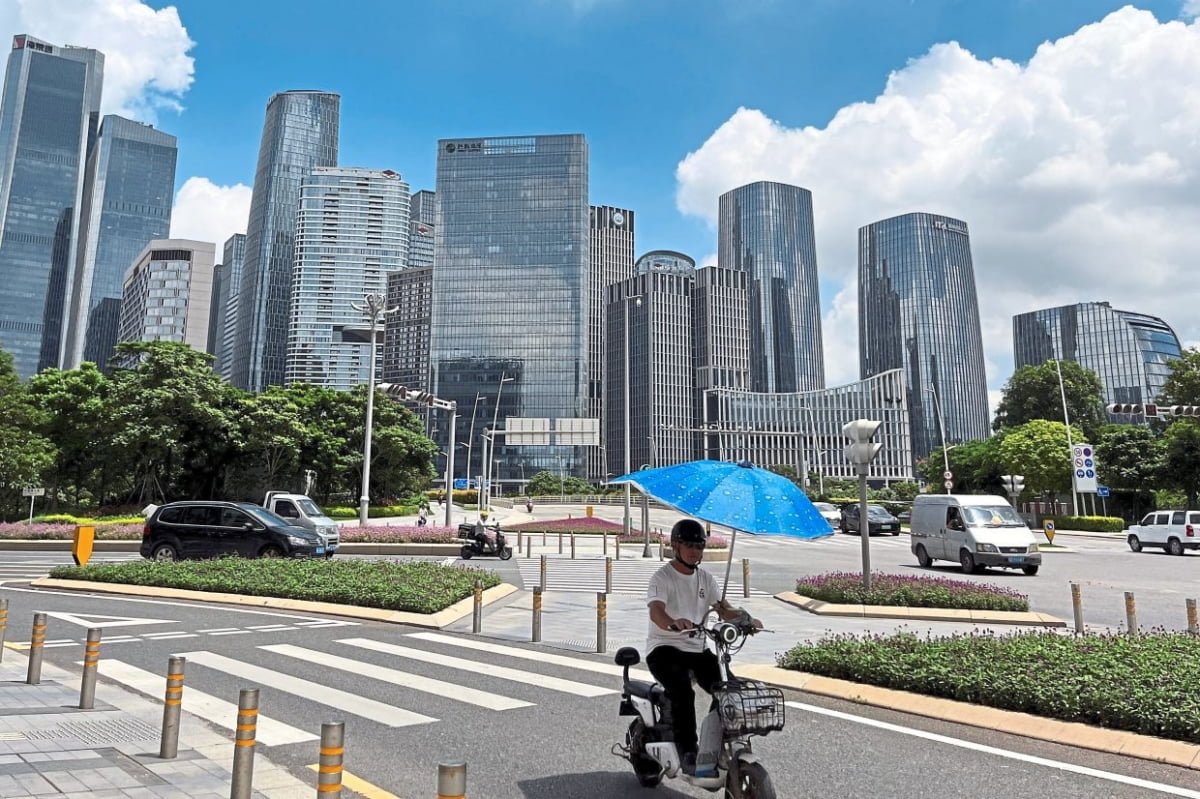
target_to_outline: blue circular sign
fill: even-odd
[[[1084,466],[1090,468],[1094,466],[1094,461],[1090,458],[1086,458],[1084,461]]]
[[[1086,472],[1086,477],[1090,479],[1095,477],[1095,472],[1091,469],[1087,469]]]

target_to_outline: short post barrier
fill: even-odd
[[[533,590],[532,621],[532,630],[531,641],[536,643],[541,641],[543,591],[542,587],[535,586]]]
[[[0,663],[3,659],[7,621],[8,609],[8,598],[0,599]]]
[[[172,656],[169,658],[164,701],[163,718],[159,757],[165,759],[177,757],[185,663],[186,659],[182,656]]]
[[[607,556],[608,552],[608,538],[607,533],[602,533],[602,554]]]
[[[1075,633],[1082,635],[1084,632],[1084,623],[1082,607],[1081,589],[1079,583],[1071,583],[1071,595],[1074,619]]]
[[[518,554],[522,550],[523,546],[523,531],[518,529],[517,548],[516,546]]]
[[[34,613],[27,671],[27,684],[34,685],[40,685],[41,668],[43,657],[47,615],[43,613]]]
[[[1137,635],[1138,631],[1136,615],[1136,606],[1134,592],[1124,592],[1125,605],[1125,609],[1127,620],[1127,633],[1130,635]]]
[[[344,748],[344,722],[327,722],[322,724],[320,740],[318,774],[317,797],[331,797],[338,799],[342,796],[342,783]]]
[[[547,583],[547,556],[544,554],[540,556],[539,585],[541,590],[545,591]]]
[[[231,785],[231,799],[250,799],[252,794],[252,784],[259,695],[259,689],[240,689]]]
[[[93,709],[94,705],[96,684],[102,632],[102,628],[89,628],[87,633],[81,683],[79,709]]]
[[[1193,635],[1200,635],[1200,621],[1198,621],[1197,608],[1197,600],[1193,598],[1186,599],[1186,608],[1188,632]]]
[[[749,559],[742,559],[742,566],[743,598],[750,598],[750,563]]]
[[[542,533],[542,545],[545,546],[546,544],[546,533],[544,530]]]
[[[437,788],[437,799],[465,799],[466,783],[466,772],[467,764],[463,762],[453,762],[451,763],[439,763],[438,767]]]
[[[602,592],[597,592],[597,620],[596,653],[606,653],[607,605],[607,594]]]
[[[575,533],[572,532],[570,535],[570,558],[575,560],[576,556],[576,540]]]
[[[558,554],[561,555],[563,554],[563,536],[562,532],[558,532]]]
[[[606,557],[605,566],[605,594],[612,593],[612,585],[613,559],[610,557]]]
[[[662,537],[660,532],[658,540],[658,560],[663,562],[664,558],[664,545]]]
[[[533,539],[532,535],[525,540],[526,546],[525,557],[530,559],[532,549]]]
[[[473,593],[473,614],[472,629],[473,633],[479,633],[481,630],[482,606],[482,600],[483,590],[481,580],[476,580]]]
[[[618,561],[620,558],[620,547],[621,543],[619,534],[614,535],[615,557]]]

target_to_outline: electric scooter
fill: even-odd
[[[713,691],[714,709],[705,717],[699,737],[700,751],[695,775],[684,773],[673,737],[669,703],[664,689],[657,683],[629,678],[629,669],[642,660],[635,647],[623,647],[615,654],[615,662],[624,669],[620,716],[633,716],[624,744],[615,744],[612,753],[630,762],[642,787],[655,787],[665,778],[680,778],[692,785],[714,792],[724,789],[731,799],[775,799],[776,794],[766,769],[752,751],[750,737],[782,730],[784,725],[784,698],[781,690],[758,682],[738,679],[732,673],[729,666],[732,655],[741,649],[747,637],[758,631],[744,612],[741,619],[733,622],[721,621],[710,624],[708,613],[692,635],[704,635],[713,643],[720,665],[722,680]]]
[[[489,538],[485,533],[480,535],[475,525],[463,524],[458,527],[459,539],[462,544],[460,551],[460,558],[467,560],[475,556],[495,556],[502,560],[509,560],[513,553],[511,547],[506,544],[505,536],[500,530],[498,524],[491,529],[495,537]]]

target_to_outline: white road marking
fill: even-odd
[[[612,689],[536,673],[468,660],[368,639],[340,639],[340,643],[461,670],[468,670],[494,678],[505,679],[578,696],[593,697],[618,693]]]
[[[166,674],[155,674],[118,660],[103,659],[98,670],[104,677],[112,679],[138,692],[159,700],[165,695]],[[185,686],[181,706],[183,710],[222,728],[234,730],[238,716],[238,705],[219,699],[189,686]],[[272,746],[318,740],[319,736],[280,722],[260,714],[257,720],[256,740],[263,745]]]
[[[400,727],[433,722],[437,719],[296,677],[295,675],[275,671],[239,661],[208,651],[181,653],[192,664],[196,664],[217,670],[281,691],[289,693],[369,719],[391,727]]]
[[[863,717],[788,700],[785,705],[800,710],[843,720],[975,751],[1090,777],[1147,789],[1190,799],[1200,799],[1200,792],[1128,776],[998,748]]]
[[[258,648],[271,652],[297,658],[316,665],[338,669],[407,688],[448,698],[485,708],[499,711],[532,706],[531,703],[464,686],[372,664],[287,644],[262,646]]]
[[[178,624],[177,620],[171,620],[90,614],[74,614],[62,612],[47,612],[47,616],[87,628],[112,628],[143,625],[166,624]]]
[[[480,651],[504,655],[510,657],[529,660],[614,676],[623,676],[623,669],[617,665],[578,659],[571,657],[549,653],[542,650],[529,650],[469,639],[458,638],[440,633],[410,633],[406,637],[435,642]]]

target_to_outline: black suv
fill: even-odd
[[[899,519],[886,510],[883,506],[875,504],[868,504],[867,511],[869,534],[886,533],[896,536],[900,535],[901,527]],[[859,520],[860,506],[855,504],[846,506],[842,512],[840,528],[843,533],[853,532],[857,534],[860,530]]]
[[[188,558],[204,558],[225,555],[236,555],[244,557],[325,557],[325,550],[322,538],[305,528],[290,525],[286,520],[252,503],[216,501],[181,501],[160,506],[148,517],[144,526],[140,554],[146,558],[169,561]]]

